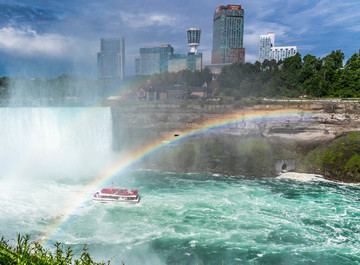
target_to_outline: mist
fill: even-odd
[[[2,168],[11,173],[12,169],[19,176],[27,176],[26,178],[37,177],[43,175],[53,176],[90,175],[101,169],[112,154],[112,143],[110,110],[107,108],[94,108],[90,109],[78,108],[34,108],[23,107],[19,108],[0,108],[0,139]],[[2,178],[7,177],[7,174],[3,174]]]

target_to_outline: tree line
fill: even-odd
[[[224,67],[217,78],[220,86],[217,92],[217,96],[230,96],[236,99],[240,99],[244,97],[285,97],[294,98],[303,95],[310,97],[360,97],[360,56],[357,52],[349,58],[344,65],[343,63],[345,56],[341,50],[337,50],[322,58],[318,58],[309,54],[302,57],[300,53],[278,62],[274,60],[269,61],[265,60],[262,64],[258,61],[254,63],[234,64]]]

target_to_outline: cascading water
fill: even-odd
[[[112,138],[111,131],[111,116],[110,109],[106,108],[0,108],[0,159],[2,168],[9,170],[14,169],[21,170],[21,168],[25,169],[27,174],[41,174],[41,170],[52,169],[58,172],[64,170],[70,169],[70,174],[74,174],[73,170],[88,172],[95,162],[101,161],[111,153],[111,144]]]

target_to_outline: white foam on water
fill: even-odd
[[[328,180],[324,179],[322,176],[314,174],[303,173],[293,172],[285,172],[287,173],[283,173],[276,177],[279,179],[290,179],[303,182],[324,181],[328,182]]]

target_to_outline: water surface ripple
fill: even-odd
[[[127,264],[204,264],[354,264],[360,263],[360,187],[320,181],[301,182],[289,179],[250,179],[239,177],[226,177],[207,174],[181,174],[144,171],[135,171],[114,179],[115,185],[138,189],[143,197],[138,205],[93,203],[90,199],[69,218],[66,224],[60,227],[50,242],[59,241],[71,246],[77,251],[81,251],[83,244],[87,243],[90,252],[96,260],[106,260],[113,257],[112,264],[118,264],[123,261]],[[39,235],[53,220],[57,214],[68,214],[60,207],[61,195],[69,195],[81,189],[81,185],[87,183],[86,178],[74,180],[42,181],[37,185],[46,192],[50,187],[53,194],[50,200],[30,192],[31,203],[24,202],[20,194],[17,203],[0,197],[2,204],[0,222],[2,233],[12,236],[17,232]],[[19,211],[15,211],[13,207],[20,207]]]

